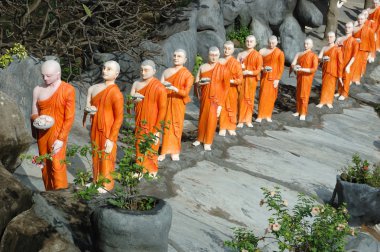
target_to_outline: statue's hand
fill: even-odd
[[[154,134],[156,138],[155,141],[154,145],[155,144],[156,146],[159,142],[160,138],[160,132],[157,132]]]
[[[105,146],[104,145],[105,149],[105,153],[109,154],[109,152],[110,154],[113,148],[114,143],[110,140],[108,139],[106,139]]]
[[[273,85],[274,83],[274,88],[277,88],[279,84],[279,80],[274,80],[274,81]]]
[[[63,141],[56,139],[58,140],[55,140],[52,146],[52,153],[53,155],[58,153],[63,146]]]
[[[219,117],[221,113],[222,107],[223,106],[218,106],[217,109],[217,117]]]

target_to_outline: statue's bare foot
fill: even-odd
[[[236,136],[236,131],[234,130],[228,130],[229,135],[234,136]]]
[[[252,128],[253,126],[253,124],[251,123],[246,123],[247,127]]]
[[[209,151],[211,151],[211,144],[204,144],[204,150]]]
[[[157,172],[150,172],[149,175],[152,179],[157,179]]]
[[[331,109],[333,108],[333,105],[331,104],[327,104],[327,107]]]
[[[97,189],[100,194],[102,194],[107,193],[107,189],[106,191],[105,189],[101,187]]]
[[[200,142],[198,141],[196,141],[191,144],[194,146],[199,146],[200,144]]]
[[[258,118],[254,121],[260,123],[261,123],[262,119],[260,118]]]
[[[291,114],[296,117],[300,115],[299,114],[298,112]]]
[[[317,108],[322,108],[324,104],[323,104],[319,103],[321,104],[316,105]]]
[[[237,128],[243,128],[244,124],[242,123],[238,123],[237,126]]]
[[[267,122],[272,122],[272,119],[270,118],[266,118]]]
[[[345,97],[341,95],[338,99],[338,100],[342,101],[346,99]]]
[[[358,81],[354,83],[357,85],[361,85],[360,81]]]
[[[226,130],[220,130],[219,133],[220,136],[226,136]]]
[[[180,160],[179,155],[180,154],[172,154],[171,157],[172,160],[175,161],[179,161]]]
[[[159,154],[158,161],[163,161],[166,157],[166,155],[164,154],[160,155]]]
[[[339,97],[341,95],[339,93],[335,93],[334,96],[335,97]]]
[[[299,119],[299,120],[304,121],[305,121],[306,117],[306,115],[301,115]]]

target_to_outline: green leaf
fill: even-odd
[[[90,17],[92,16],[92,11],[84,4],[82,4],[83,7],[87,16]]]

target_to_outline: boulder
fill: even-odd
[[[227,0],[225,1],[224,1],[222,9],[224,22],[224,26],[227,26],[232,25],[235,23],[235,19],[241,14],[242,10],[245,6],[245,0]]]
[[[199,8],[197,14],[197,31],[211,31],[215,32],[218,36],[224,40],[226,35],[225,32],[223,20],[223,15],[221,9],[221,7],[218,0],[200,0],[199,3]]]
[[[323,18],[324,18],[322,13],[317,7],[314,3],[308,0],[298,0],[298,2],[295,11],[296,17],[302,26],[307,26],[315,28],[320,26],[323,25]]]
[[[289,15],[284,21],[281,25],[279,30],[280,34],[280,39],[281,47],[284,52],[285,56],[285,60],[287,63],[291,63],[296,53],[303,50],[303,43],[305,38],[305,34],[303,33],[299,24],[295,18],[293,16]]]
[[[202,31],[197,33],[197,37],[198,53],[203,59],[204,63],[208,61],[208,51],[210,47],[214,46],[218,47],[221,53],[222,56],[223,52],[223,47],[224,39],[218,36],[218,34],[212,31],[208,30],[204,31]]]
[[[1,237],[8,223],[16,216],[22,212],[28,209],[32,206],[32,192],[26,188],[17,180],[0,164],[0,219],[0,237]],[[13,251],[11,250],[2,250],[0,246],[0,251]]]
[[[2,118],[2,125],[0,128],[0,162],[5,166],[7,170],[13,173],[16,168],[18,158],[20,154],[28,149],[32,141],[31,135],[30,134],[26,127],[25,116],[22,112],[19,107],[10,96],[1,91],[0,92],[0,118]],[[14,87],[14,97],[17,93],[18,88]],[[29,112],[28,120],[28,124],[30,124],[30,114]],[[22,105],[22,95],[21,99],[17,99]],[[7,90],[10,92],[10,89]]]
[[[34,87],[41,83],[42,83],[41,72],[40,73],[41,60],[30,57],[23,60],[16,60],[10,64],[6,69],[0,69],[0,90],[8,95],[15,100],[18,104],[23,114],[24,119],[24,126],[25,124],[29,130],[30,128],[29,120],[31,112],[32,96]]]
[[[11,221],[7,227],[1,240],[0,247],[0,251],[33,251],[56,252],[78,252],[81,250],[66,240],[45,221],[37,216],[34,211],[30,209],[20,214]]]
[[[256,41],[257,43],[256,47],[258,50],[268,44],[268,38],[272,35],[272,31],[267,24],[264,23],[258,19],[253,19],[250,26],[251,33],[256,37]]]

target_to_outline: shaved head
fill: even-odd
[[[306,38],[305,41],[306,42],[312,43],[310,44],[313,45],[313,40],[311,38]]]
[[[187,56],[187,54],[185,50],[183,49],[177,49],[173,52],[176,53],[183,53],[186,58]]]
[[[111,60],[112,61],[108,61],[104,63],[104,66],[108,66],[112,68],[118,73],[120,73],[120,66],[118,62]]]
[[[218,47],[213,46],[209,48],[209,53],[214,52],[220,53],[220,51]]]
[[[277,36],[272,35],[272,36],[269,37],[268,41],[274,41],[278,42]]]
[[[231,41],[227,41],[223,44],[226,46],[227,44],[227,46],[231,46],[234,47],[234,43]]]
[[[246,37],[246,40],[251,39],[252,39],[256,41],[256,39],[254,35],[250,35]]]
[[[156,66],[154,62],[151,60],[145,60],[141,63],[141,67],[146,66],[150,66],[154,69],[152,70],[156,70]]]
[[[41,67],[41,72],[44,74],[56,74],[61,73],[61,69],[60,65],[57,61],[53,60],[48,60],[44,62]]]

